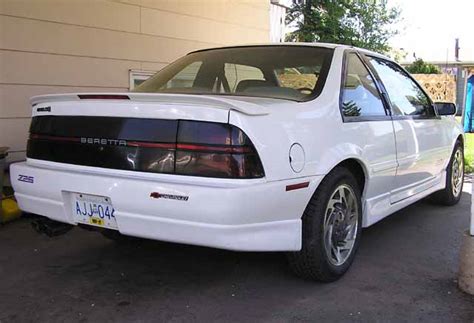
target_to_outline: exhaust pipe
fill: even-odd
[[[32,221],[31,224],[34,230],[40,234],[44,233],[49,237],[53,237],[62,235],[70,231],[74,227],[73,225],[60,222],[56,221],[43,217]]]

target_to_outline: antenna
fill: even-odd
[[[455,59],[458,63],[460,61],[459,56],[460,47],[459,46],[459,38],[456,38],[455,41]]]

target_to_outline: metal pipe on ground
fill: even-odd
[[[458,282],[459,288],[465,292],[469,294],[474,295],[474,183],[472,184],[471,199],[471,209],[470,230],[465,231],[462,242],[460,254],[460,264]]]

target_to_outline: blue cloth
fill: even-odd
[[[473,114],[474,106],[473,97],[473,93],[474,77],[470,77],[467,84],[467,91],[465,107],[464,122],[464,130],[466,133],[469,132],[474,132],[473,125],[473,120],[474,116]]]

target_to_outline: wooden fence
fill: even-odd
[[[454,75],[442,74],[412,74],[413,77],[423,86],[434,102],[456,102],[456,81]]]

